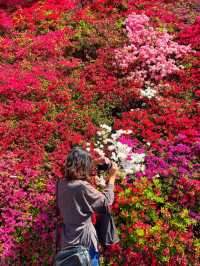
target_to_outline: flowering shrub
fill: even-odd
[[[141,152],[141,150],[137,151],[136,149],[133,153],[134,142],[131,139],[124,136],[125,135],[131,134],[131,131],[118,130],[116,133],[111,134],[111,128],[106,125],[102,125],[102,131],[98,131],[97,133],[98,135],[98,139],[96,144],[97,148],[94,150],[99,153],[100,156],[105,157],[105,153],[104,152],[101,148],[105,148],[105,144],[107,149],[111,154],[106,155],[109,157],[109,158],[119,164],[125,173],[128,174],[134,173],[140,171],[144,171],[145,169],[144,165],[143,165],[145,154]]]
[[[190,47],[178,44],[172,40],[173,36],[168,33],[164,30],[160,32],[152,27],[151,27],[149,19],[146,15],[130,14],[125,22],[129,40],[130,44],[122,48],[116,49],[115,53],[117,54],[115,56],[116,60],[115,65],[119,70],[122,74],[127,75],[127,79],[132,80],[136,80],[141,82],[142,86],[146,86],[146,88],[145,90],[141,90],[141,95],[148,98],[152,98],[155,94],[156,90],[149,87],[147,87],[148,84],[152,84],[152,86],[161,80],[169,75],[176,73],[182,66],[178,64],[178,60],[184,55],[190,51]]]
[[[199,95],[199,22],[198,18],[199,6],[195,0],[165,1],[123,0],[87,1],[51,0],[35,1],[11,0],[7,1],[1,0],[0,5],[0,191],[1,196],[0,205],[0,261],[2,266],[13,265],[52,265],[55,248],[54,228],[56,223],[55,206],[55,181],[62,176],[62,166],[67,153],[74,144],[86,147],[86,143],[91,143],[91,152],[95,154],[94,148],[99,149],[118,163],[121,169],[121,175],[117,181],[116,200],[113,206],[113,211],[121,239],[120,245],[110,247],[106,256],[112,256],[108,262],[105,258],[105,265],[199,265],[199,214],[200,210],[199,187]],[[96,133],[101,131],[100,124],[104,124],[104,135]]]
[[[177,184],[181,184],[182,180],[188,179],[187,187],[193,186],[193,195],[198,194],[200,184],[197,177],[199,172],[198,153],[199,155],[199,135],[194,139],[192,144],[185,142],[186,136],[182,135],[178,135],[173,142],[170,142],[160,139],[157,147],[151,148],[151,142],[144,143],[133,137],[134,135],[131,130],[117,130],[113,132],[112,128],[106,125],[101,125],[101,131],[97,132],[96,148],[94,150],[102,157],[108,157],[119,165],[125,177],[142,177],[144,174],[149,180],[156,176],[162,178],[165,183],[172,186],[173,197],[179,194],[180,188],[176,191],[174,191]],[[193,196],[194,205],[187,202],[188,205],[183,206],[191,207],[198,206],[198,203]]]
[[[49,176],[49,184],[44,192],[46,184],[45,177],[41,175],[39,171],[28,168],[20,169],[16,166],[20,161],[13,152],[9,152],[2,157],[0,162],[1,182],[1,188],[0,192],[5,196],[1,198],[1,234],[0,238],[1,248],[1,259],[2,265],[7,265],[18,262],[16,264],[26,263],[31,264],[38,263],[50,263],[51,259],[51,255],[48,249],[44,248],[46,244],[51,245],[53,237],[53,232],[50,228],[54,227],[53,208],[54,197],[51,192],[55,188],[51,184],[51,176]],[[27,261],[23,255],[23,248],[27,253]],[[38,255],[43,253],[46,258],[45,261]],[[52,219],[48,220],[50,216]]]
[[[180,206],[177,202],[170,202],[167,195],[165,186],[163,187],[162,182],[157,179],[149,180],[145,178],[142,178],[133,182],[127,182],[120,180],[120,184],[116,187],[117,195],[113,208],[116,213],[116,220],[120,236],[122,240],[120,247],[116,247],[117,249],[116,255],[111,260],[111,265],[127,265],[127,263],[138,263],[138,265],[187,265],[191,263],[194,265],[198,265],[199,252],[199,239],[194,237],[191,228],[196,221],[189,217],[189,210]],[[191,250],[195,250],[193,254],[191,254]]]
[[[117,250],[116,255],[111,260],[111,265],[115,265],[116,261],[120,265],[126,265],[126,263],[137,263],[141,265],[155,264],[159,262],[168,265],[176,265],[180,260],[185,266],[192,261],[197,266],[199,254],[199,242],[198,238],[199,234],[195,230],[197,223],[200,219],[198,215],[199,211],[200,201],[199,195],[200,183],[197,177],[199,172],[198,156],[199,150],[198,137],[192,146],[184,143],[184,136],[178,136],[173,144],[161,139],[158,147],[154,150],[150,148],[151,144],[147,143],[145,147],[143,143],[132,137],[132,131],[128,130],[117,130],[113,132],[112,128],[106,125],[101,125],[101,131],[97,131],[97,142],[95,151],[101,156],[106,158],[106,156],[117,162],[121,170],[116,189],[117,195],[113,208],[119,232],[122,242],[120,246],[112,247]],[[190,257],[190,249],[195,250],[195,255]],[[135,149],[141,152],[135,154]]]
[[[191,25],[187,26],[179,35],[179,39],[180,38],[182,43],[186,44],[191,43],[192,48],[194,48],[198,49],[199,47],[200,40],[199,39],[199,35],[200,27],[199,22],[200,24],[200,16],[196,17],[195,22]]]

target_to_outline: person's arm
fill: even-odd
[[[114,200],[114,186],[110,184],[107,185],[103,191],[104,192],[101,192],[94,188],[91,184],[87,183],[87,185],[85,185],[83,190],[82,199],[83,211],[89,214],[91,214],[95,212],[104,213],[108,212],[108,206],[112,204]]]
[[[115,179],[118,169],[116,165],[117,164],[114,164],[111,169],[109,173],[108,180],[107,184],[103,191],[104,192],[101,192],[96,189],[91,185],[88,182],[86,186],[84,186],[83,192],[83,196],[85,208],[86,213],[90,213],[97,212],[102,213],[108,212],[109,208],[108,206],[113,204],[114,198],[114,187]]]

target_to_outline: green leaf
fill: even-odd
[[[44,14],[47,16],[51,14],[53,14],[54,11],[52,10],[47,10],[47,12],[46,10]]]
[[[122,28],[124,25],[124,19],[123,18],[119,18],[121,19],[117,20],[116,25],[117,28]]]
[[[151,234],[152,233],[153,234],[159,231],[160,231],[160,226],[158,225],[156,225],[154,226],[150,229]]]
[[[137,235],[141,237],[144,236],[144,230],[140,228],[136,228],[135,231]]]
[[[170,258],[170,256],[162,256],[161,259],[163,262],[168,262]]]

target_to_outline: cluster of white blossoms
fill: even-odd
[[[133,174],[137,172],[144,172],[145,168],[144,162],[145,156],[145,154],[143,153],[140,154],[136,153],[132,153],[131,155],[131,159],[129,160],[125,160],[121,161],[121,164],[127,175],[128,174]]]
[[[140,91],[140,95],[143,97],[148,97],[146,98],[151,99],[155,97],[157,93],[158,92],[154,89],[150,87],[146,87],[145,89],[141,89]]]
[[[105,151],[104,153],[105,148],[110,151],[111,155],[110,158],[111,160],[116,162],[121,169],[126,173],[124,174],[133,174],[137,172],[142,171],[142,173],[145,169],[144,161],[145,157],[145,153],[135,153],[131,150],[133,150],[132,142],[127,139],[126,143],[122,143],[120,140],[121,136],[130,134],[133,132],[130,130],[121,130],[123,129],[118,130],[114,133],[112,133],[112,128],[107,125],[104,124],[100,126],[102,130],[97,132],[98,139],[95,145],[96,146],[95,150],[101,157],[105,158]]]

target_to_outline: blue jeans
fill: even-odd
[[[95,249],[91,248],[90,248],[89,252],[92,265],[93,266],[100,266],[99,257],[100,256],[99,252],[95,251]]]

